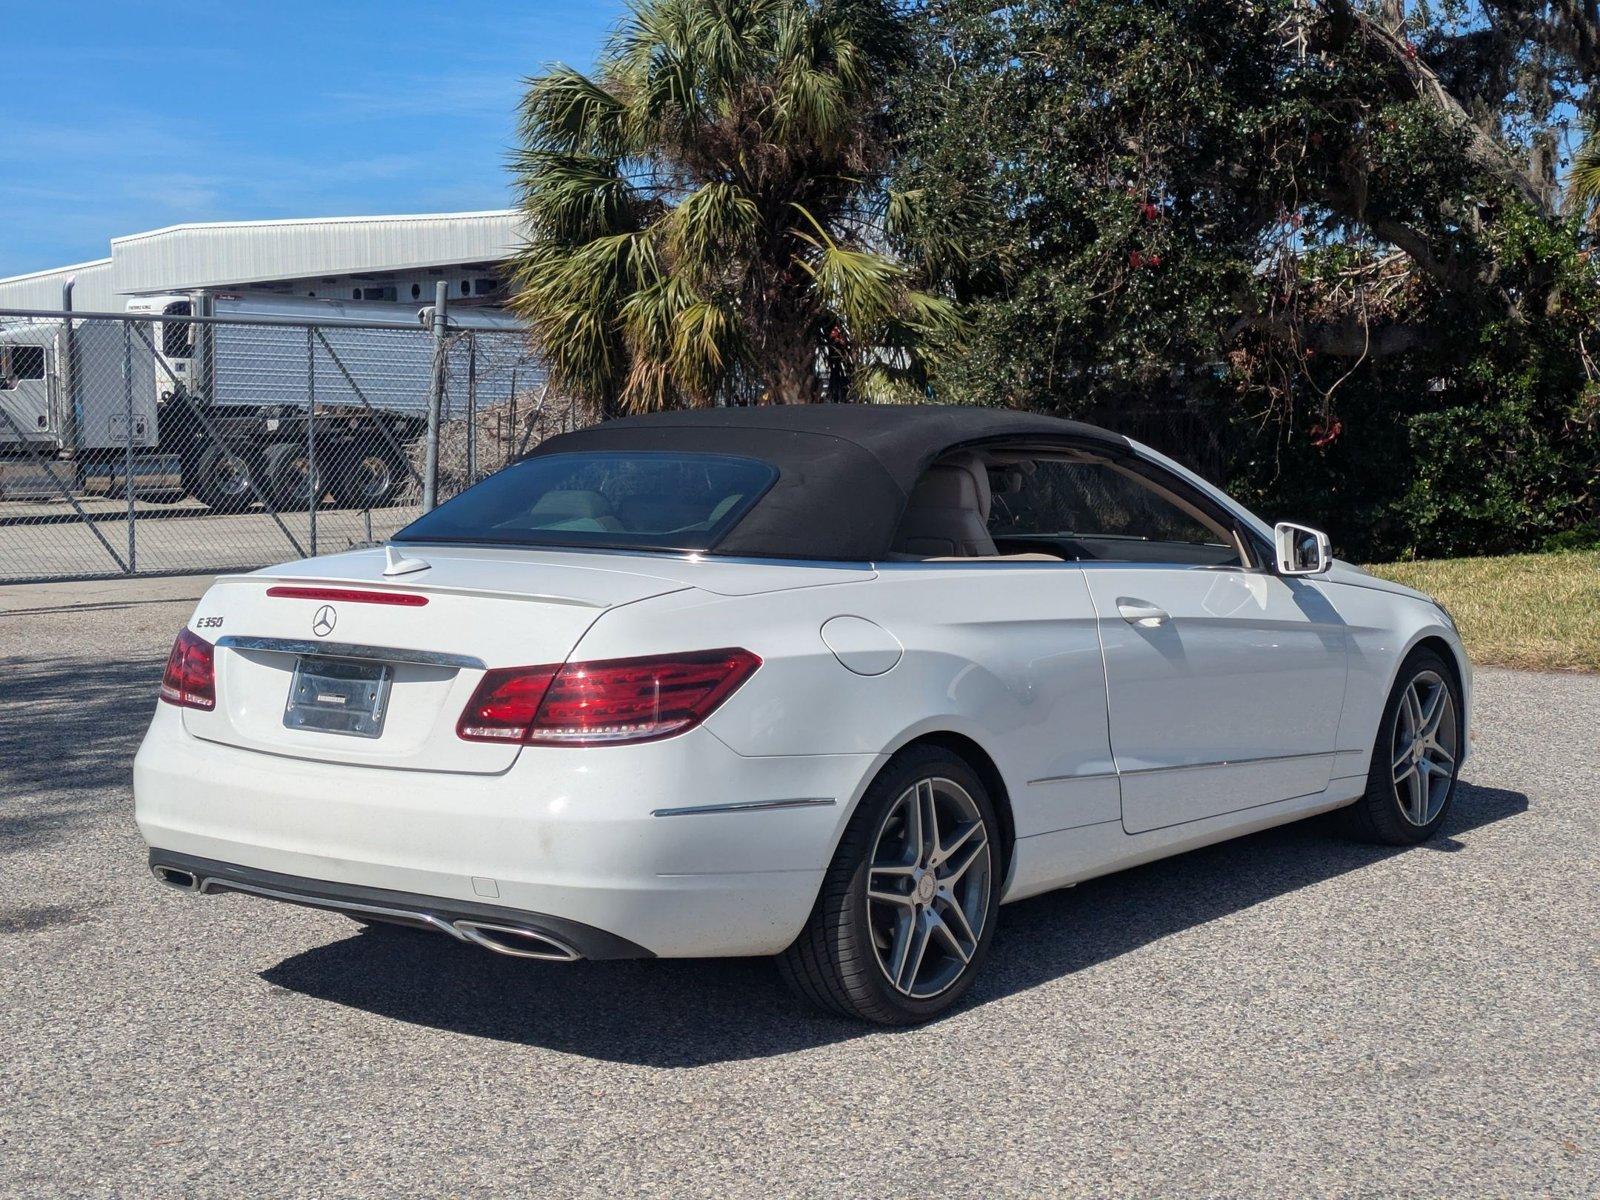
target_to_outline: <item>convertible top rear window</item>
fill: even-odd
[[[757,459],[710,453],[644,451],[557,453],[531,458],[498,472],[405,527],[394,540],[423,543],[466,543],[622,549],[706,551],[741,518],[779,476],[775,466]]]

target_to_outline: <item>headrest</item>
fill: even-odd
[[[910,509],[955,508],[974,511],[986,522],[991,508],[991,491],[987,468],[976,454],[964,453],[941,461],[926,471],[914,489],[909,502]]]
[[[1025,472],[1020,464],[1009,464],[989,468],[989,478],[992,491],[1002,495],[1016,495],[1022,492],[1025,479]]]

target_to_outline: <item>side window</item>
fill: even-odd
[[[1081,561],[1168,562],[1201,565],[1243,565],[1232,530],[1197,507],[1140,475],[1106,461],[1059,458],[1041,458],[990,464],[992,499],[988,528],[1002,554],[1008,550],[1056,548],[1064,557]]]
[[[20,380],[41,380],[45,378],[46,356],[44,346],[12,345],[0,348],[0,388],[13,389]]]
[[[44,347],[27,345],[0,346],[0,390],[13,390],[21,380],[41,380],[45,378],[46,354]]]
[[[23,380],[42,380],[45,376],[45,349],[41,346],[13,346],[12,351],[12,369],[17,378]]]
[[[193,356],[192,326],[187,322],[169,320],[162,322],[162,353],[168,359],[189,358]]]

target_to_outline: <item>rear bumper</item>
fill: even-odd
[[[329,909],[355,917],[429,929],[502,953],[549,960],[653,958],[649,950],[602,930],[559,917],[524,912],[499,906],[296,877],[152,848],[149,854],[150,870],[162,881],[203,895],[232,891],[310,907]],[[519,931],[521,937],[496,937],[499,932]]]
[[[777,953],[793,940],[806,919],[852,803],[878,760],[872,754],[741,758],[703,728],[666,741],[627,747],[530,750],[499,775],[466,775],[302,760],[206,741],[186,731],[177,709],[159,704],[134,769],[135,813],[143,839],[169,862],[195,860],[299,881],[279,890],[336,898],[367,888],[423,901],[424,912],[472,914],[479,906],[537,921],[573,923],[662,958]],[[807,800],[792,807],[655,815],[662,810]],[[249,878],[219,870],[217,889]]]

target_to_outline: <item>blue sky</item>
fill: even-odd
[[[191,4],[17,0],[6,4],[2,133],[8,149],[0,179],[0,277],[105,256],[110,237],[185,221],[486,209],[509,205],[505,161],[521,79],[556,60],[587,68],[622,9],[621,0],[464,3],[360,0],[203,0]]]

